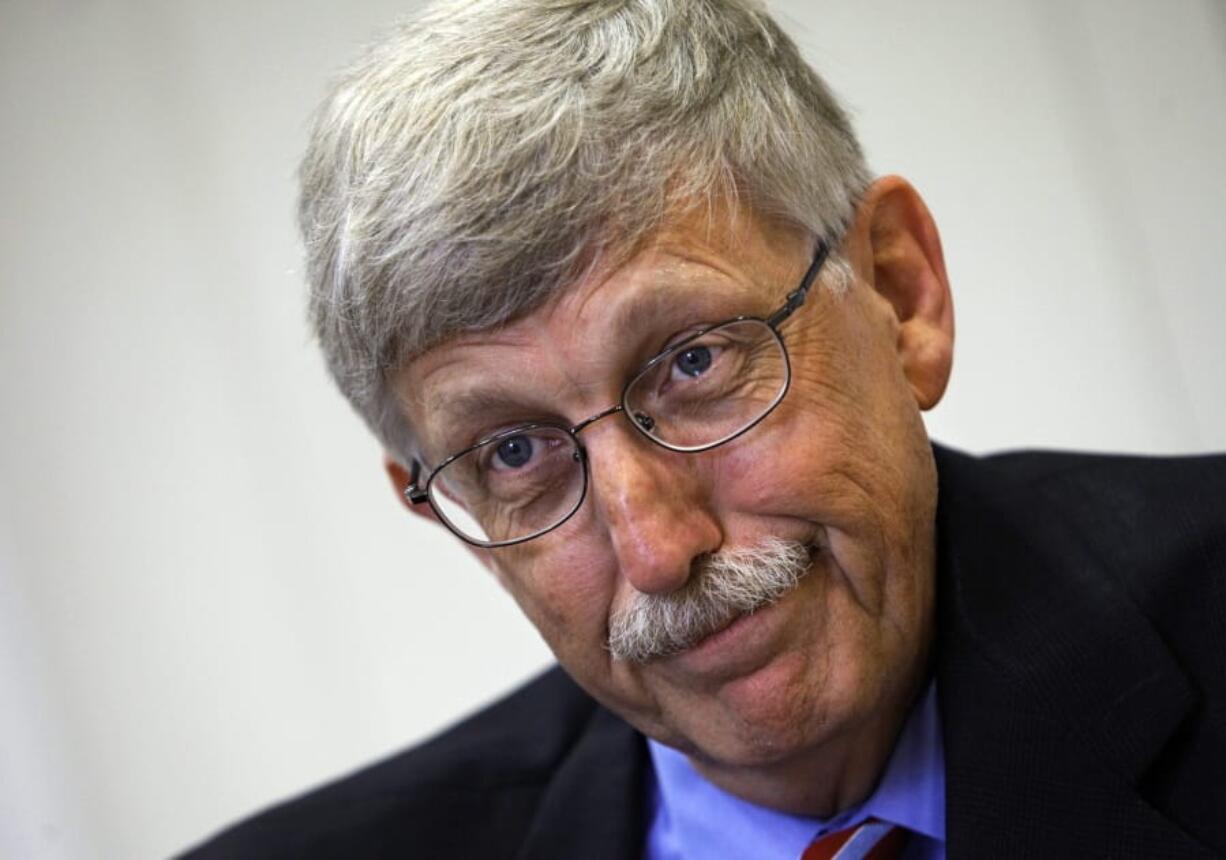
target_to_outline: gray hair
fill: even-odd
[[[756,544],[728,549],[701,557],[683,586],[668,593],[633,592],[629,602],[610,617],[607,647],[614,659],[642,663],[679,653],[690,648],[707,636],[726,627],[741,615],[752,613],[773,604],[795,588],[808,572],[820,547],[774,536],[767,536]]]
[[[341,390],[394,457],[406,458],[413,438],[388,377],[406,362],[456,333],[495,327],[535,310],[596,263],[625,260],[659,229],[665,214],[723,199],[738,201],[832,241],[848,221],[870,178],[848,120],[831,94],[774,21],[753,0],[443,0],[400,26],[341,76],[318,111],[301,169],[300,226],[306,247],[311,319],[329,367]]]

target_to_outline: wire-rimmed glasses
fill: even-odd
[[[709,450],[739,437],[765,419],[786,395],[791,381],[790,362],[778,327],[800,307],[828,254],[828,246],[820,241],[808,270],[781,308],[766,318],[740,316],[695,331],[647,361],[624,387],[620,402],[573,426],[544,422],[522,425],[495,433],[442,460],[422,482],[422,465],[415,459],[405,497],[414,504],[428,503],[444,524],[462,540],[480,547],[501,547],[525,542],[558,528],[581,507],[589,482],[587,453],[577,434],[598,420],[620,412],[642,436],[667,449],[688,454]]]

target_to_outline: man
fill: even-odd
[[[937,230],[919,195],[900,177],[871,178],[844,114],[777,25],[748,0],[509,0],[439,4],[372,51],[342,78],[318,115],[301,176],[313,319],[334,377],[386,447],[386,472],[407,506],[464,539],[542,633],[562,666],[429,744],[250,820],[203,847],[200,856],[695,857],[1210,857],[1226,850],[1226,683],[1220,622],[1226,615],[1226,521],[1215,503],[1226,486],[1226,464],[1215,458],[1173,463],[1039,454],[978,461],[930,445],[920,415],[941,400],[952,362],[953,310]]]

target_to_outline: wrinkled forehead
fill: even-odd
[[[425,454],[438,456],[438,449],[459,443],[452,429],[475,422],[489,428],[489,419],[576,421],[614,401],[628,373],[685,330],[744,314],[765,314],[773,309],[803,270],[812,241],[802,230],[742,210],[687,214],[671,222],[625,262],[595,267],[536,309],[512,321],[486,330],[457,333],[409,362],[392,377],[392,385]]]

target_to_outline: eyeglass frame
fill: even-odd
[[[790,389],[791,375],[790,358],[779,327],[803,305],[814,281],[830,254],[830,246],[820,239],[811,262],[797,287],[788,294],[783,305],[765,318],[752,315],[739,315],[696,331],[680,342],[666,348],[639,367],[623,388],[619,402],[571,426],[558,422],[531,422],[492,434],[443,459],[427,476],[424,484],[419,484],[423,465],[416,457],[411,460],[410,483],[403,491],[405,499],[413,505],[427,503],[442,524],[463,541],[479,548],[495,549],[523,543],[540,537],[556,529],[573,517],[585,501],[589,480],[588,454],[578,434],[591,425],[611,415],[623,413],[632,427],[651,442],[676,453],[701,453],[731,442],[755,427],[774,411]],[[772,403],[760,416],[730,435],[699,447],[676,447],[654,436],[627,409],[626,396],[629,389],[650,369],[695,339],[724,326],[747,321],[762,322],[770,328],[780,346],[784,359],[785,375],[783,387]],[[575,447],[574,458],[580,462],[583,481],[575,506],[555,523],[523,537],[502,541],[482,541],[465,534],[447,518],[430,496],[430,488],[435,478],[451,463],[486,445],[539,428],[547,428],[566,432]]]

